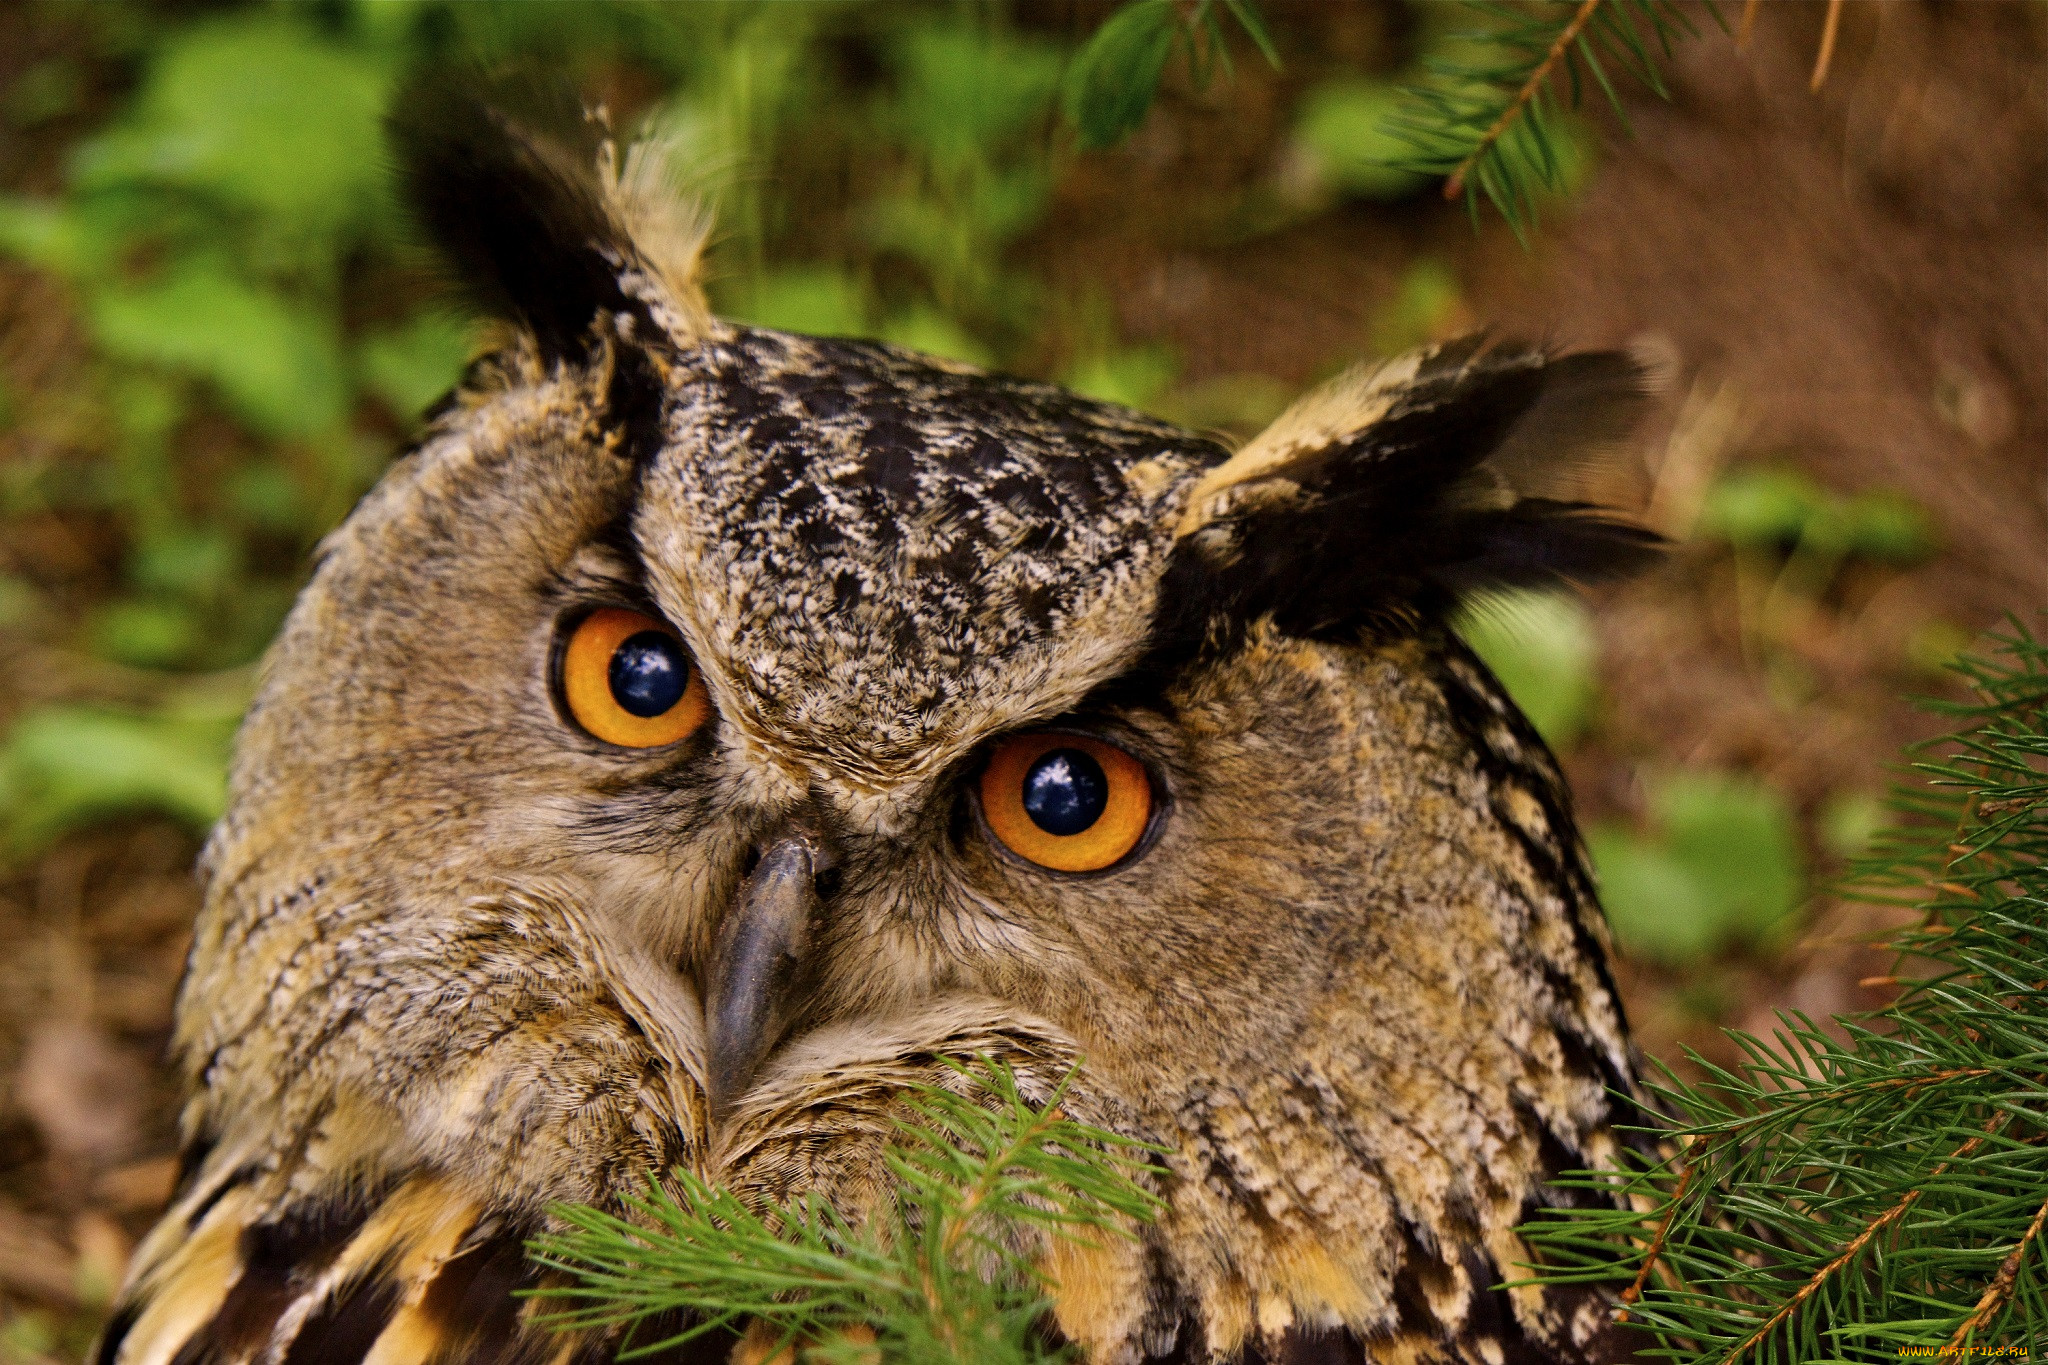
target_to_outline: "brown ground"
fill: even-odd
[[[1495,225],[1474,238],[1457,206],[1337,209],[1268,235],[1231,240],[1240,190],[1278,177],[1276,123],[1288,81],[1245,67],[1236,90],[1176,101],[1125,150],[1076,169],[1030,255],[1059,287],[1094,281],[1129,339],[1170,341],[1192,381],[1255,372],[1300,385],[1359,351],[1407,264],[1425,250],[1451,262],[1465,289],[1462,318],[1578,344],[1643,343],[1670,362],[1674,391],[1643,468],[1618,471],[1609,492],[1679,530],[1699,486],[1720,466],[1769,457],[1797,464],[1837,491],[1897,487],[1934,513],[1945,548],[1924,567],[1853,575],[1824,601],[1763,621],[1741,606],[1725,554],[1682,544],[1666,567],[1600,603],[1607,711],[1567,763],[1588,814],[1629,813],[1641,801],[1637,773],[1647,763],[1735,766],[1767,774],[1811,813],[1829,792],[1880,789],[1900,744],[1931,727],[1898,698],[1936,685],[1912,655],[1934,622],[1973,631],[2048,603],[2048,10],[2035,3],[1850,5],[1829,82],[1817,97],[1806,86],[1821,21],[1818,5],[1768,5],[1747,53],[1713,31],[1680,51],[1676,103],[1635,102],[1633,141],[1608,127],[1600,172],[1526,254]],[[162,823],[140,822],[67,839],[35,864],[0,877],[0,1362],[37,1357],[19,1310],[73,1311],[74,1334],[46,1349],[64,1359],[169,1185],[173,1098],[162,1063],[173,984],[193,909],[192,838]],[[1883,1003],[1857,982],[1885,960],[1856,940],[1877,926],[1868,911],[1820,901],[1807,938],[1778,959],[1722,961],[1685,979],[1637,965],[1623,974],[1645,1049],[1670,1058],[1681,1041],[1719,1053],[1715,1023],[1768,1027],[1775,1006],[1824,1015]],[[0,275],[0,369],[16,387],[46,381],[71,335],[51,290],[12,270]],[[76,593],[91,593],[100,546],[60,526],[12,526],[0,550],[13,559],[72,563]],[[0,667],[0,717],[68,685],[63,660],[9,640]],[[1327,11],[1319,21],[1337,55],[1379,42],[1373,23]],[[6,145],[8,184],[48,183],[50,149]]]

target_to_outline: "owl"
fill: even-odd
[[[1161,1147],[1160,1214],[1133,1239],[1040,1248],[1056,1293],[1047,1330],[1093,1362],[1590,1365],[1626,1354],[1603,1290],[1524,1286],[1518,1224],[1589,1196],[1559,1173],[1614,1165],[1629,1141],[1634,1065],[1603,924],[1557,764],[1446,618],[1473,594],[1616,573],[1652,554],[1654,536],[1556,491],[1561,470],[1626,438],[1647,399],[1635,361],[1471,338],[1337,377],[1238,449],[1119,407],[884,345],[747,328],[711,315],[697,277],[704,225],[671,193],[660,147],[586,155],[456,87],[417,94],[394,130],[418,218],[500,331],[413,446],[320,548],[239,736],[228,809],[201,858],[206,890],[177,1010],[183,1170],[171,1205],[139,1249],[95,1358],[103,1365],[430,1365],[609,1361],[619,1342],[538,1325],[527,1245],[566,1203],[606,1206],[684,1169],[760,1205],[814,1195],[857,1217],[890,1191],[883,1144],[919,1086],[967,1084],[949,1063],[1001,1062],[1038,1098],[1073,1071],[1068,1113]],[[731,1334],[672,1349],[670,1360],[725,1361]]]

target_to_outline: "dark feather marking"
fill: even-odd
[[[196,1204],[186,1215],[186,1225],[188,1229],[196,1229],[213,1209],[229,1192],[257,1174],[257,1168],[253,1165],[246,1165],[224,1176],[218,1185]]]
[[[213,1319],[193,1336],[192,1343],[209,1345],[222,1359],[233,1359],[268,1340],[284,1311],[301,1295],[360,1230],[389,1182],[350,1198],[299,1206],[281,1217],[252,1224],[243,1231],[240,1250],[243,1268]]]
[[[619,453],[632,462],[636,470],[644,470],[663,447],[667,387],[643,343],[619,344],[613,352],[613,366],[606,392],[606,421],[620,435]]]
[[[97,1346],[92,1355],[92,1365],[114,1365],[124,1341],[140,1315],[142,1306],[131,1301],[117,1309],[103,1328]]]
[[[234,1358],[225,1353],[211,1340],[194,1334],[171,1357],[169,1365],[225,1365]]]
[[[1282,1333],[1277,1341],[1257,1341],[1247,1346],[1241,1357],[1242,1365],[1370,1365],[1371,1360],[1357,1336],[1346,1329],[1323,1329],[1294,1327]]]
[[[1467,1339],[1489,1341],[1500,1348],[1503,1365],[1594,1365],[1598,1358],[1588,1357],[1559,1342],[1552,1348],[1530,1340],[1514,1311],[1507,1291],[1496,1287],[1504,1278],[1488,1256],[1476,1247],[1466,1250],[1462,1263],[1473,1288],[1463,1333]]]
[[[1173,1263],[1160,1241],[1149,1240],[1146,1247],[1148,1298],[1147,1310],[1140,1327],[1139,1345],[1147,1360],[1163,1365],[1196,1365],[1211,1357],[1198,1305],[1180,1282]]]
[[[360,1277],[341,1289],[307,1319],[286,1350],[280,1365],[359,1365],[393,1317],[399,1304],[402,1286],[392,1277],[392,1265],[381,1259]]]
[[[174,1200],[189,1193],[217,1144],[217,1136],[203,1130],[180,1149],[174,1187]]]
[[[449,1356],[479,1365],[508,1365],[525,1357],[538,1333],[523,1333],[517,1314],[521,1303],[514,1291],[535,1287],[539,1271],[525,1256],[525,1232],[499,1231],[454,1256],[430,1285],[422,1299],[422,1309],[462,1348]]]
[[[665,335],[645,303],[626,292],[621,276],[641,264],[636,249],[607,208],[592,171],[594,147],[561,145],[490,106],[464,80],[424,73],[396,103],[389,125],[408,201],[473,300],[487,314],[512,319],[532,335],[545,362],[589,363],[608,348],[611,364],[604,400],[605,423],[619,435],[621,453],[642,467],[660,450],[667,389],[649,349],[668,346]],[[581,119],[565,101],[555,100],[540,127],[565,127],[581,133]],[[501,86],[489,93],[499,102],[533,103],[532,93]],[[473,362],[463,384],[482,373]]]
[[[1491,700],[1475,694],[1459,672],[1447,666],[1436,669],[1435,678],[1455,727],[1466,737],[1484,776],[1492,783],[1518,780],[1539,803],[1557,846],[1549,849],[1526,835],[1515,821],[1503,819],[1501,825],[1521,845],[1539,878],[1547,882],[1564,903],[1576,946],[1593,970],[1625,1032],[1622,998],[1604,950],[1587,927],[1583,914],[1597,906],[1597,899],[1582,858],[1576,824],[1549,748],[1475,654],[1446,631],[1434,642],[1440,657],[1454,657],[1493,694]],[[1487,741],[1487,732],[1492,724],[1506,724],[1524,754],[1540,756],[1540,764],[1517,762]]]
[[[1153,631],[1154,648],[1171,655],[1231,648],[1250,622],[1268,614],[1283,631],[1310,638],[1345,639],[1403,606],[1439,614],[1455,596],[1496,589],[1594,581],[1631,572],[1652,558],[1661,538],[1584,503],[1538,494],[1500,506],[1498,453],[1506,464],[1567,466],[1586,444],[1615,441],[1633,425],[1643,403],[1639,368],[1624,355],[1597,353],[1545,361],[1534,351],[1479,357],[1482,339],[1467,339],[1432,358],[1383,419],[1319,452],[1292,459],[1264,481],[1272,496],[1251,496],[1245,505],[1175,546],[1162,582]],[[1481,477],[1482,463],[1495,472],[1491,482]]]
[[[516,125],[477,96],[468,80],[424,72],[395,104],[389,126],[409,202],[478,305],[493,315],[514,319],[532,333],[548,361],[589,358],[593,320],[601,310],[643,316],[645,309],[624,293],[617,275],[632,251],[619,237],[584,160]]]

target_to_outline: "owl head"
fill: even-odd
[[[1645,390],[1631,360],[1468,339],[1346,375],[1310,394],[1240,449],[1071,393],[873,344],[746,328],[712,316],[696,281],[702,225],[662,191],[656,152],[589,162],[465,96],[417,99],[397,135],[418,215],[503,333],[383,480],[321,548],[243,729],[179,1012],[187,1170],[178,1198],[140,1254],[102,1360],[562,1360],[514,1290],[534,1282],[521,1250],[559,1201],[606,1203],[679,1166],[766,1202],[816,1192],[856,1214],[887,1187],[877,1150],[905,1093],[980,1055],[1010,1064],[1033,1095],[1079,1064],[1070,1110],[1166,1148],[1162,1217],[1130,1245],[1048,1248],[1060,1331],[1098,1360],[1600,1360],[1608,1313],[1595,1294],[1500,1286],[1528,1258],[1512,1229],[1538,1208],[1572,1199],[1556,1173],[1610,1161],[1633,1072],[1604,934],[1556,764],[1496,683],[1444,625],[1459,599],[1507,587],[1601,577],[1642,560],[1651,536],[1545,489],[1577,457],[1625,437]]]

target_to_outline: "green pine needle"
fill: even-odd
[[[1690,17],[1672,0],[1532,0],[1519,6],[1494,0],[1464,0],[1478,26],[1446,43],[1444,53],[1424,61],[1424,78],[1403,88],[1408,105],[1394,116],[1389,130],[1409,146],[1409,154],[1391,163],[1395,169],[1444,178],[1446,198],[1465,197],[1476,224],[1479,198],[1485,197],[1524,241],[1543,194],[1563,187],[1562,163],[1555,151],[1563,112],[1579,105],[1588,75],[1626,127],[1628,117],[1609,70],[1626,74],[1661,98],[1671,98],[1659,65],[1670,58],[1675,40],[1696,35]],[[1719,10],[1707,0],[1707,12],[1721,25]]]
[[[1130,0],[1106,20],[1072,61],[1065,79],[1062,106],[1084,149],[1100,149],[1117,144],[1139,127],[1157,96],[1166,65],[1176,49],[1184,50],[1194,87],[1205,89],[1218,66],[1229,76],[1233,70],[1219,10],[1226,10],[1271,66],[1279,68],[1279,56],[1253,0],[1196,0],[1190,7],[1179,0]]]
[[[1650,1087],[1667,1117],[1651,1130],[1669,1155],[1623,1174],[1571,1176],[1579,1188],[1625,1194],[1624,1208],[1574,1209],[1523,1230],[1543,1258],[1543,1282],[1614,1282],[1633,1303],[1629,1315],[1672,1359],[1738,1365],[1897,1361],[1902,1348],[2025,1347],[2048,1339],[2048,656],[2033,632],[2016,620],[1989,655],[1955,665],[1978,694],[1972,703],[1933,705],[1961,725],[1913,764],[1927,782],[1901,799],[1903,825],[1851,874],[1855,894],[1921,909],[1922,925],[1896,938],[1904,994],[1875,1017],[1841,1022],[1846,1041],[1791,1013],[1770,1040],[1732,1033],[1746,1060],[1730,1069],[1693,1057],[1706,1079]]]
[[[713,1330],[762,1322],[785,1344],[805,1341],[821,1357],[879,1352],[881,1360],[909,1365],[1038,1365],[1055,1357],[1037,1333],[1052,1290],[1034,1254],[1048,1236],[1083,1241],[1133,1236],[1132,1227],[1156,1217],[1160,1204],[1141,1182],[1161,1171],[1147,1159],[1161,1149],[1065,1118],[1059,1108],[1073,1073],[1039,1106],[1024,1098],[1010,1069],[982,1058],[976,1070],[948,1062],[974,1085],[967,1095],[929,1086],[918,1090],[883,1159],[898,1184],[893,1205],[867,1222],[853,1224],[819,1197],[758,1211],[685,1169],[673,1173],[671,1190],[650,1177],[649,1194],[629,1200],[625,1218],[584,1206],[555,1210],[571,1230],[535,1239],[531,1256],[570,1280],[540,1293],[570,1305],[546,1319],[559,1330],[628,1328],[622,1359],[658,1350]],[[693,1314],[696,1324],[679,1336],[640,1342],[632,1328],[676,1309]],[[841,1337],[849,1328],[874,1332],[874,1342]]]

